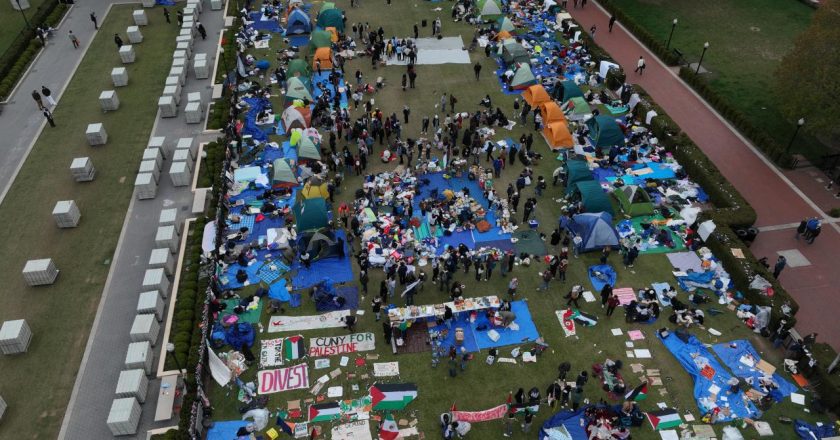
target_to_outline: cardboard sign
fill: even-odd
[[[308,427],[309,427],[308,422],[296,422],[294,428],[294,438],[305,438],[309,437]]]
[[[375,341],[373,333],[357,333],[346,335],[310,338],[309,357],[323,357],[365,351],[370,351],[375,349]]]
[[[464,411],[453,411],[452,413],[455,420],[469,422],[471,423],[488,421],[500,419],[504,417],[507,411],[507,405],[504,404],[487,410],[470,412]]]
[[[265,368],[279,366],[283,364],[283,338],[265,340],[261,341],[260,362],[260,367]]]
[[[308,365],[305,363],[294,366],[271,370],[265,370],[257,372],[258,384],[258,394],[268,394],[292,390],[307,388],[309,387]]]
[[[374,377],[391,377],[399,375],[399,362],[388,362],[386,363],[374,363]]]
[[[368,420],[360,420],[336,426],[331,431],[331,436],[332,440],[371,440],[371,434]]]

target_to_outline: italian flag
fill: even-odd
[[[304,338],[299,335],[284,339],[284,355],[285,359],[290,361],[295,360],[300,358],[306,353],[304,343]]]
[[[339,404],[336,402],[327,402],[329,403],[314,404],[309,407],[309,422],[322,422],[336,420],[341,418],[341,410]]]
[[[676,428],[682,423],[681,419],[677,411],[673,409],[668,408],[660,411],[648,412],[646,415],[654,430],[664,430]]]
[[[392,414],[388,413],[385,418],[380,427],[379,436],[379,440],[394,440],[398,439],[400,435],[398,426]]]
[[[371,387],[369,391],[371,398],[371,403],[374,410],[402,410],[418,396],[417,385],[409,383],[403,383],[401,384],[377,384]]]

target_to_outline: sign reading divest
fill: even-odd
[[[337,336],[310,338],[309,357],[322,357],[342,354],[374,350],[375,346],[375,341],[373,333],[357,333],[353,334]]]
[[[271,370],[258,371],[258,394],[268,394],[285,391],[307,388],[309,387],[308,365],[305,363],[290,367]]]

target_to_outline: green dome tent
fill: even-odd
[[[573,81],[568,80],[561,83],[563,89],[563,93],[561,101],[565,102],[573,98],[579,97],[583,97],[584,95],[582,91],[577,84]]]
[[[286,159],[277,159],[273,162],[272,179],[272,185],[276,184],[297,183],[297,180],[291,164]]]
[[[591,109],[583,97],[574,97],[563,103],[562,107],[561,107],[568,120],[577,121],[581,121],[591,114]]]
[[[586,123],[590,131],[590,136],[595,147],[610,147],[615,145],[624,146],[625,142],[623,133],[614,118],[607,116],[598,116],[588,120]]]
[[[308,159],[321,160],[320,147],[308,136],[304,136],[301,140],[298,146],[298,155],[299,159]]]
[[[318,48],[325,47],[330,47],[332,43],[331,40],[331,36],[330,32],[323,30],[316,30],[311,33],[310,37],[309,48],[311,52]]]
[[[319,13],[330,9],[335,9],[336,7],[334,2],[324,2],[321,8],[320,7]]]
[[[477,9],[479,14],[483,20],[488,21],[495,20],[503,15],[501,8],[499,4],[496,0],[479,0],[477,5]]]
[[[530,57],[522,45],[513,39],[505,39],[501,46],[501,56],[504,62],[509,65],[516,63],[521,63],[526,64],[530,62]]]
[[[567,195],[572,194],[576,183],[580,182],[593,180],[592,173],[588,166],[587,160],[569,160],[567,163],[567,172],[564,184]]]
[[[613,210],[608,196],[604,192],[599,183],[593,180],[576,182],[573,187],[573,198],[579,197],[583,205],[584,212],[592,213],[601,212],[606,212],[613,216]]]
[[[325,227],[328,223],[328,212],[325,199],[318,197],[304,199],[299,199],[294,205],[292,210],[295,217],[296,225],[296,230],[299,232],[318,229]]]
[[[496,21],[495,28],[497,32],[505,31],[513,33],[516,29],[512,21],[506,16],[502,16]]]
[[[516,90],[522,90],[527,88],[532,85],[537,84],[537,81],[531,69],[529,64],[520,64],[516,70],[510,84],[510,88]]]
[[[636,185],[627,185],[614,189],[613,194],[619,202],[621,210],[627,215],[633,217],[654,215],[654,207],[649,195],[645,190]]]
[[[335,27],[340,33],[344,32],[343,14],[341,10],[336,8],[323,10],[318,14],[317,24],[321,29],[325,29],[328,27]]]
[[[303,80],[298,77],[293,77],[287,79],[287,87],[285,99],[287,103],[297,99],[307,99],[310,101],[314,101],[311,93]]]
[[[311,76],[311,72],[307,63],[302,59],[294,59],[289,62],[287,69],[287,77],[301,77],[308,78]]]

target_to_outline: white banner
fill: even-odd
[[[257,372],[258,382],[258,394],[268,394],[292,390],[307,388],[309,387],[308,365],[305,363],[285,368],[270,370],[265,370]]]
[[[310,338],[309,357],[323,357],[365,351],[370,351],[375,349],[375,339],[373,333],[357,333],[346,335]]]
[[[374,363],[374,377],[388,377],[399,376],[399,362],[388,362],[386,363]]]
[[[333,427],[331,433],[331,440],[371,440],[372,438],[368,420],[360,420]]]
[[[261,341],[260,362],[260,367],[265,368],[278,366],[282,365],[284,360],[283,353],[283,338],[277,338],[275,339],[265,340]]]
[[[268,332],[300,331],[317,329],[321,329],[342,327],[346,324],[340,319],[350,314],[350,310],[344,310],[325,313],[320,315],[302,316],[286,316],[284,315],[271,317],[269,321]]]

